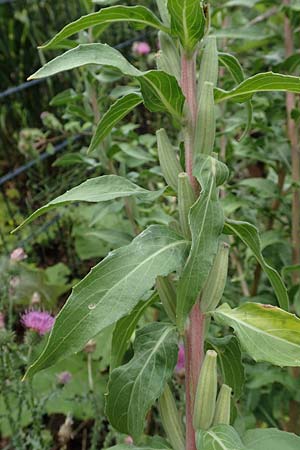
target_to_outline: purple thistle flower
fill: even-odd
[[[58,384],[64,385],[70,382],[72,378],[72,374],[71,373],[67,371],[60,372],[62,373],[57,374],[57,380]]]
[[[179,345],[178,357],[177,364],[175,370],[178,373],[182,372],[185,368],[185,356],[184,345],[182,344]]]
[[[139,56],[150,54],[149,53],[151,52],[151,48],[149,44],[146,42],[135,42],[132,47],[132,52]]]
[[[22,315],[21,319],[21,323],[27,328],[36,332],[40,335],[44,335],[51,330],[54,324],[55,319],[48,312],[38,311],[28,311]]]

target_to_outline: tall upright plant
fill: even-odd
[[[158,153],[162,172],[170,190],[154,192],[149,191],[118,175],[106,175],[90,179],[55,199],[31,215],[22,225],[53,208],[73,201],[100,202],[122,197],[138,197],[156,200],[158,196],[174,195],[177,199],[178,209],[177,220],[170,226],[152,225],[141,233],[127,246],[115,250],[96,266],[74,289],[58,316],[44,351],[26,373],[27,378],[70,354],[83,348],[87,341],[109,325],[115,324],[112,339],[111,371],[105,412],[116,430],[132,435],[137,446],[143,431],[146,414],[158,398],[161,418],[171,447],[177,450],[239,449],[253,450],[281,448],[299,449],[300,440],[297,436],[276,430],[251,430],[241,437],[230,424],[230,409],[241,393],[243,378],[240,346],[252,359],[282,366],[300,366],[300,319],[288,312],[289,304],[287,291],[277,271],[268,265],[261,252],[258,230],[251,223],[234,221],[224,217],[219,197],[220,186],[226,187],[229,170],[214,151],[216,128],[215,105],[225,101],[244,103],[248,111],[249,129],[251,117],[251,98],[256,92],[277,90],[300,93],[300,78],[270,72],[257,74],[247,80],[237,59],[228,53],[217,52],[216,37],[211,33],[209,4],[196,0],[156,0],[161,19],[143,6],[111,6],[83,17],[68,25],[43,47],[48,49],[67,44],[70,36],[88,27],[109,25],[123,21],[130,22],[139,27],[151,26],[158,30],[160,46],[158,70],[140,71],[114,49],[101,43],[78,45],[49,62],[29,78],[37,79],[89,64],[114,67],[136,82],[136,90],[117,100],[98,122],[89,150],[94,150],[111,130],[115,124],[140,103],[154,113],[159,111],[168,113],[177,132],[177,147],[184,150],[184,158],[179,158],[164,129],[157,130]],[[227,277],[229,247],[227,234],[240,238],[253,253],[272,285],[280,307],[248,302],[232,310],[228,304],[220,305]],[[169,384],[177,360],[178,343],[183,338],[185,347],[186,395],[185,433]],[[150,323],[137,331],[134,343],[134,357],[127,363],[122,365],[127,347],[143,311],[156,300],[156,292],[159,296],[169,320]],[[219,62],[227,68],[237,84],[230,92],[217,87]],[[224,330],[226,338],[212,338],[209,333],[211,320]],[[222,382],[219,388],[217,373],[219,367]],[[226,333],[232,327],[236,336]]]

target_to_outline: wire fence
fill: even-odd
[[[18,225],[15,218],[15,214],[13,210],[5,188],[6,184],[18,178],[23,174],[27,175],[33,167],[44,162],[54,155],[65,150],[65,149],[69,147],[69,142],[74,143],[80,139],[80,136],[75,136],[71,139],[65,140],[55,146],[50,153],[46,151],[40,154],[37,158],[33,159],[18,167],[10,171],[6,174],[0,177],[0,192],[6,212],[10,220],[14,227]],[[29,244],[39,235],[43,233],[47,233],[47,230],[55,225],[59,228],[59,223],[62,217],[62,214],[58,214],[53,218],[46,222],[41,226],[33,229],[26,238],[21,239],[13,244],[13,246],[23,246]],[[25,90],[32,89],[47,80],[41,79],[22,83],[17,86],[10,87],[1,92],[0,93],[0,100],[12,96],[16,95]],[[114,46],[117,49],[123,49],[130,46],[136,41],[149,37],[149,34],[145,33],[138,35],[131,39],[126,40]],[[11,245],[11,241],[6,238],[7,230],[2,230],[0,224],[0,242],[2,242],[3,251],[8,254],[12,250]],[[0,0],[0,5],[6,3],[11,3],[16,0]],[[29,215],[32,211],[28,211]]]

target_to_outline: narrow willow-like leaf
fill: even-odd
[[[206,431],[200,431],[196,432],[196,440],[197,450],[245,450],[245,447],[238,434],[234,428],[228,425],[218,425]]]
[[[67,38],[85,29],[95,26],[101,25],[106,26],[118,22],[134,23],[135,24],[142,28],[149,26],[168,32],[168,28],[164,26],[156,16],[148,9],[142,6],[113,6],[101,10],[97,12],[86,15],[66,26],[47,43],[40,48],[49,49],[55,47]]]
[[[188,243],[167,227],[153,225],[134,239],[128,246],[120,248],[112,252],[102,261],[80,282],[75,286],[69,298],[57,317],[46,346],[43,352],[35,363],[27,370],[27,376],[31,376],[38,371],[52,365],[58,360],[82,349],[88,340],[92,338],[102,330],[130,313],[144,295],[153,285],[157,276],[165,276],[181,267],[185,259]]]
[[[230,73],[231,74],[233,79],[239,84],[243,82],[245,77],[243,69],[239,62],[237,58],[232,55],[227,53],[219,52],[218,54],[220,65],[224,66]]]
[[[123,358],[135,329],[138,322],[143,313],[147,308],[155,300],[155,296],[151,296],[147,301],[142,301],[137,304],[129,315],[122,318],[118,321],[115,327],[113,332],[111,349],[110,372],[116,368],[122,364]]]
[[[237,308],[231,309],[226,303],[218,308],[213,315],[216,321],[223,325],[229,326],[233,328],[244,350],[256,361],[265,361],[278,366],[300,366],[300,319],[294,315],[273,306],[254,303],[246,303]]]
[[[164,111],[168,111],[172,116],[178,120],[180,120],[182,113],[184,101],[184,97],[177,81],[175,77],[162,71],[154,70],[150,70],[143,75],[137,78],[141,86],[142,93],[146,107],[151,111],[155,112]]]
[[[202,38],[204,34],[205,24],[205,19],[202,7],[199,0],[168,0],[168,7],[171,18],[171,30],[174,35],[178,37],[183,48],[188,52],[192,52],[198,43]]]
[[[207,340],[207,347],[215,350],[218,354],[218,362],[221,369],[223,382],[232,388],[234,397],[238,400],[241,396],[245,380],[245,376],[244,367],[242,363],[242,356],[240,346],[238,340],[235,336],[227,336],[223,338],[213,338],[209,337]]]
[[[113,67],[120,70],[123,74],[134,77],[142,74],[142,72],[137,69],[127,61],[119,51],[106,44],[93,43],[95,44],[81,44],[75,48],[67,51],[47,63],[27,79],[37,79],[52,76],[63,71],[69,70],[89,64]]]
[[[81,201],[86,202],[95,203],[107,201],[118,198],[134,196],[138,196],[150,202],[159,196],[164,191],[149,191],[133,183],[125,178],[115,175],[104,175],[104,176],[92,178],[73,188],[50,202],[46,205],[40,208],[32,214],[14,230],[14,232],[43,214],[57,207],[66,205],[73,202],[77,202]]]
[[[63,71],[69,70],[90,64],[91,65],[101,65],[116,68],[126,75],[136,78],[140,84],[145,105],[150,111],[167,111],[173,115],[179,121],[181,117],[184,101],[184,97],[176,78],[164,72],[152,70],[145,72],[139,70],[129,63],[123,55],[118,51],[105,44],[95,43],[97,44],[83,44],[62,54],[47,63],[28,79],[37,79],[54,75]]]
[[[176,329],[172,325],[157,322],[148,325],[138,331],[134,347],[134,358],[127,364],[119,367],[112,372],[108,386],[108,391],[106,407],[106,412],[112,425],[119,431],[130,435],[136,439],[142,434],[146,414],[155,401],[162,393],[168,380],[172,375],[177,359],[178,350]]]
[[[205,283],[209,273],[218,248],[218,238],[221,233],[224,221],[223,212],[218,199],[216,180],[218,177],[218,161],[209,156],[202,160],[200,166],[196,165],[194,173],[198,180],[202,188],[201,196],[196,202],[190,210],[189,219],[192,238],[192,244],[190,253],[182,274],[178,284],[177,295],[177,321],[179,328],[183,328],[187,317]]]
[[[253,225],[249,223],[240,221],[226,220],[225,224],[224,231],[229,234],[234,234],[240,238],[250,249],[257,260],[268,277],[277,297],[279,304],[283,309],[288,310],[289,306],[289,300],[287,290],[278,272],[267,263],[264,258],[262,254],[261,245],[259,235],[257,228]]]
[[[299,53],[295,53],[290,56],[281,63],[279,65],[280,69],[282,69],[288,72],[288,73],[292,73],[296,71],[300,64],[300,55]]]
[[[215,102],[219,103],[222,101],[231,99],[237,102],[242,103],[251,99],[254,94],[258,92],[278,91],[300,93],[300,78],[298,77],[270,72],[257,74],[245,80],[235,88],[229,91],[224,90],[219,88],[215,89]]]
[[[220,64],[227,68],[227,69],[231,74],[234,80],[239,84],[243,82],[245,77],[243,70],[239,62],[233,55],[225,53],[219,53],[219,58]],[[247,135],[251,128],[252,119],[253,113],[253,108],[251,100],[246,102],[247,120],[246,127],[242,135],[239,140],[240,142]]]
[[[300,450],[300,437],[292,433],[285,432],[275,429],[256,429],[254,430],[248,430],[245,434],[243,439],[246,446],[246,450]]]
[[[131,111],[143,101],[141,95],[135,93],[131,93],[117,100],[102,117],[97,125],[96,130],[94,134],[89,147],[88,152],[92,152],[100,143],[111,131],[116,124],[122,119]]]

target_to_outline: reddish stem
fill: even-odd
[[[201,312],[198,301],[194,306],[191,312],[188,325],[185,336],[186,381],[186,441],[186,450],[196,450],[195,433],[193,426],[193,417],[194,401],[199,375],[203,359],[204,349],[205,317]]]
[[[195,435],[195,431],[193,427],[193,419],[194,399],[200,371],[203,359],[204,346],[205,318],[200,309],[199,302],[197,302],[191,312],[188,325],[185,333],[186,387],[186,450],[196,450]],[[196,73],[196,52],[192,56],[183,53],[181,63],[181,87],[186,99],[187,124],[184,132],[185,158],[186,170],[195,193],[198,194],[198,185],[197,181],[193,176],[194,137],[197,118],[197,96]]]

